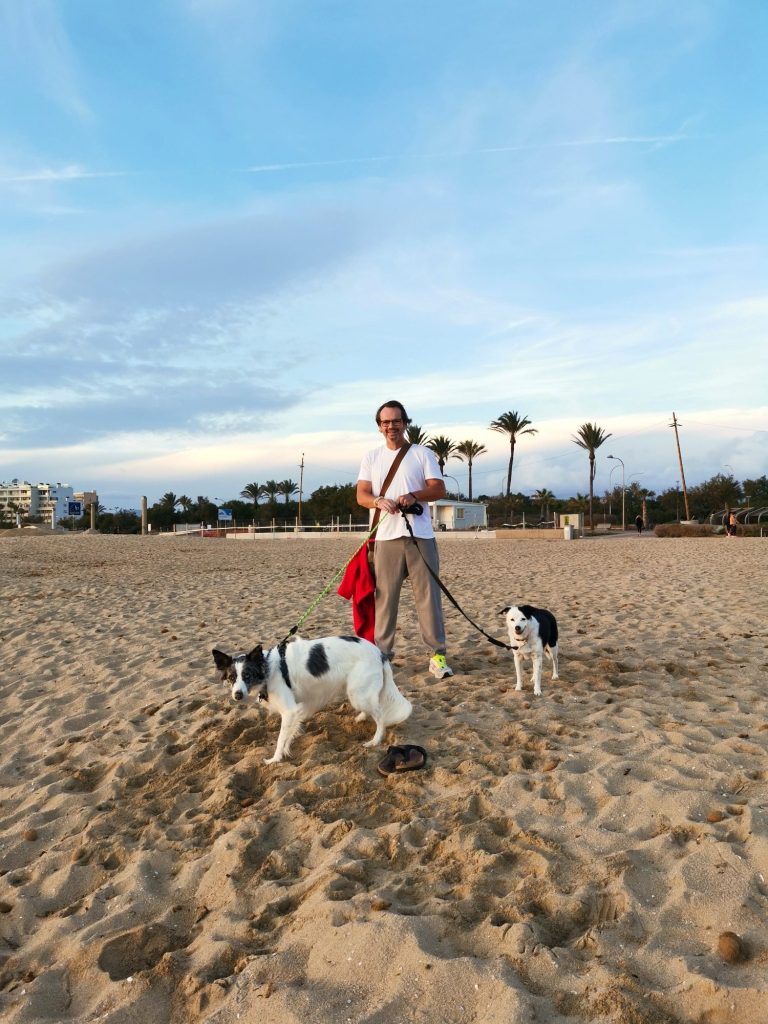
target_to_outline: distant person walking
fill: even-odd
[[[642,514],[638,514],[635,519],[635,523],[638,535],[641,535],[644,525]]]
[[[737,516],[735,512],[731,511],[728,517],[727,536],[737,536],[737,530],[736,530],[738,521]]]

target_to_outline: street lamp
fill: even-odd
[[[612,478],[613,474],[619,467],[616,466],[611,469],[609,476],[609,503],[608,514],[612,519],[612,495],[613,491],[612,484]]]
[[[646,522],[646,514],[647,510],[646,499],[641,493],[640,498],[641,507],[640,510],[644,525]],[[627,479],[627,484],[629,485],[633,479],[636,479],[645,474],[645,471],[635,474],[634,474]]]
[[[456,485],[456,500],[459,501],[460,499],[460,492],[458,482],[454,477],[447,474],[443,473],[443,477],[452,480]]]
[[[607,458],[620,462],[622,470],[622,531],[625,531],[625,467],[622,459],[619,458],[612,455],[608,455]]]

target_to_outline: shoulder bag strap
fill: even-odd
[[[399,451],[392,464],[385,478],[378,496],[385,495],[387,489],[390,485],[404,457],[411,446],[408,441]],[[381,513],[380,509],[376,506],[371,524],[372,530],[374,530],[378,524]]]

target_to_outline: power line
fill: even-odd
[[[701,421],[689,420],[690,423],[700,426],[709,427],[715,427],[722,430],[729,430],[740,431],[750,433],[758,433],[765,434],[768,430],[761,428],[740,427],[732,424],[730,425],[725,425],[709,422],[705,423]]]

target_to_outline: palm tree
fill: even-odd
[[[19,514],[23,514],[25,510],[24,510],[23,506],[13,499],[10,499],[7,503],[3,512],[3,518],[9,518],[14,519]]]
[[[299,485],[295,482],[289,479],[280,482],[277,486],[277,492],[285,496],[285,503],[287,504],[290,497],[299,490]]]
[[[552,492],[545,488],[541,488],[531,497],[535,502],[539,503],[542,520],[549,520],[549,510],[550,502],[555,501],[555,496]]]
[[[445,464],[449,458],[453,456],[458,446],[444,435],[439,435],[429,440],[426,446],[435,454],[442,474],[444,473]]]
[[[182,514],[187,515],[192,507],[193,503],[191,498],[185,495],[183,495],[177,498],[176,505],[182,509]]]
[[[264,485],[256,482],[253,482],[246,485],[240,493],[242,498],[253,500],[254,507],[258,506],[259,499],[265,495],[266,491]]]
[[[589,504],[589,495],[577,492],[575,496],[570,499],[572,503],[576,504],[577,508],[585,512],[588,510]]]
[[[536,428],[530,427],[531,421],[525,416],[520,416],[517,411],[508,411],[490,423],[490,429],[502,433],[509,434],[510,452],[506,490],[506,496],[510,497],[514,454],[517,436],[523,434],[534,434],[538,432]]]
[[[280,493],[280,486],[275,480],[267,480],[264,486],[264,493],[268,496],[270,505],[270,510],[273,514],[277,494]]]
[[[455,446],[454,457],[462,461],[466,461],[468,465],[468,499],[472,502],[472,469],[474,459],[483,454],[487,453],[486,447],[471,440],[466,440]]]
[[[212,523],[217,522],[218,512],[218,506],[209,497],[202,495],[198,495],[193,505],[196,517],[202,522],[207,523]]]
[[[157,503],[160,506],[165,510],[173,512],[179,504],[179,499],[174,492],[166,492]]]
[[[603,432],[602,428],[590,422],[586,422],[579,427],[577,434],[572,437],[573,442],[588,452],[590,468],[589,473],[589,521],[590,531],[594,531],[593,518],[593,487],[596,469],[595,451],[613,434]]]
[[[648,524],[647,509],[647,504],[648,500],[654,500],[656,497],[656,492],[646,488],[641,488],[639,494],[641,501],[641,514],[643,519],[643,523],[647,526]]]
[[[422,430],[422,428],[415,424],[411,423],[406,430],[406,440],[412,444],[417,444],[426,446],[428,444],[429,438],[426,432]]]

